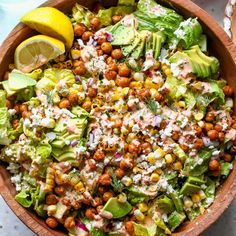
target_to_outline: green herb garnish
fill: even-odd
[[[114,169],[110,169],[110,173],[112,178],[111,185],[114,189],[114,190],[118,192],[122,192],[124,188],[124,186],[121,182],[121,181],[118,180],[113,170]]]
[[[157,112],[158,106],[156,101],[152,99],[147,99],[145,102],[147,106],[151,111],[152,113],[156,114]]]

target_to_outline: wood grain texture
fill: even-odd
[[[230,39],[217,23],[203,10],[189,0],[159,0],[160,3],[171,6],[186,17],[198,17],[202,24],[205,32],[208,37],[208,43],[211,53],[219,59],[221,64],[221,74],[236,91],[236,48]],[[194,236],[199,235],[208,227],[218,219],[219,217],[229,205],[235,197],[236,193],[236,160],[234,163],[234,168],[229,177],[225,182],[218,190],[216,200],[205,213],[192,222],[187,222],[178,229],[174,236]],[[56,231],[49,229],[41,219],[36,216],[33,212],[22,207],[14,200],[15,191],[13,186],[10,181],[10,176],[4,166],[0,166],[0,191],[7,203],[20,219],[39,236],[52,235],[59,236],[66,235],[61,231]],[[23,40],[36,33],[31,30],[27,27],[21,24],[19,24],[6,39],[0,49],[0,78],[2,78],[3,74],[8,68],[9,63],[12,62],[14,51],[17,46]],[[43,5],[53,6],[65,12],[69,12],[72,6],[75,4],[76,0],[52,0]],[[90,7],[96,2],[92,0],[85,1],[81,0],[77,2]],[[103,1],[110,5],[111,1]]]

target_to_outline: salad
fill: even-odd
[[[17,192],[15,199],[24,207],[32,209],[52,228],[63,226],[69,235],[80,236],[129,235],[142,236],[171,235],[183,222],[194,219],[205,212],[214,201],[217,188],[228,176],[233,167],[233,161],[236,151],[236,118],[233,114],[233,90],[221,76],[219,61],[208,53],[207,39],[198,20],[194,18],[186,19],[175,11],[158,4],[153,0],[141,0],[137,3],[133,0],[118,0],[119,5],[106,9],[97,4],[93,12],[77,4],[73,8],[69,19],[55,8],[39,8],[40,14],[26,15],[22,21],[42,34],[26,40],[16,49],[15,64],[11,64],[5,74],[0,93],[0,141],[1,147],[0,160],[6,163]],[[46,12],[50,12],[58,20],[63,19],[65,26],[61,27],[55,24],[50,30]],[[41,24],[36,25],[36,15],[41,17]]]

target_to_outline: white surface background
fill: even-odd
[[[6,36],[14,26],[15,26],[19,19],[24,13],[45,1],[43,0],[0,0],[0,44]],[[14,214],[1,197],[0,198],[0,236],[32,236],[34,235]],[[202,236],[236,236],[236,199],[233,204],[229,207],[216,223],[207,230]],[[193,0],[203,8],[210,14],[222,25],[223,14],[224,16],[224,10],[227,0]]]

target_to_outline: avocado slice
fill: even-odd
[[[126,56],[132,53],[139,44],[141,40],[140,35],[137,33],[136,33],[134,41],[129,45],[123,46],[122,49],[124,56]]]
[[[202,188],[197,185],[188,183],[187,181],[183,186],[180,191],[181,194],[186,195],[190,195],[200,191],[201,189]]]
[[[58,140],[55,140],[51,143],[52,147],[59,148],[63,148],[65,145],[65,141],[61,139],[56,139]]]
[[[111,213],[114,219],[122,218],[130,212],[132,208],[131,204],[127,201],[123,203],[119,202],[117,198],[110,198],[105,205],[103,209],[103,210]]]
[[[7,97],[9,97],[15,94],[17,92],[12,90],[11,90],[9,86],[9,81],[7,80],[8,81],[3,81],[2,83],[3,87],[7,94]]]
[[[160,54],[161,50],[162,43],[164,42],[165,38],[162,32],[155,32],[157,33],[153,33],[153,46],[152,44],[153,54],[154,58],[157,60]]]
[[[68,161],[75,160],[76,158],[76,154],[74,152],[73,148],[69,146],[68,147],[60,148],[62,147],[58,148],[53,147],[52,151],[52,155],[56,160],[60,162],[63,161]]]
[[[182,212],[183,213],[179,213],[175,211],[176,212],[174,212],[169,216],[168,221],[168,225],[171,231],[173,231],[184,221],[186,217],[184,213]]]
[[[159,208],[164,211],[164,212],[168,214],[169,213],[173,212],[175,210],[175,206],[172,200],[168,197],[164,195],[163,195],[159,197],[158,197],[157,201],[156,201]]]
[[[9,72],[9,79],[8,81],[9,85],[9,89],[15,91],[17,91],[31,86],[35,86],[37,82],[28,76],[27,75],[15,72],[11,72],[10,74]]]
[[[134,52],[130,55],[135,59],[136,59],[140,58],[143,54],[144,49],[146,40],[147,31],[141,31],[140,34],[141,39],[141,43],[137,46],[139,47],[136,47]]]
[[[156,234],[157,229],[157,225],[154,222],[150,225],[145,225],[139,224],[135,222],[133,222],[135,236],[155,236]]]

